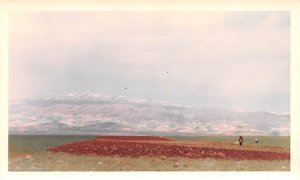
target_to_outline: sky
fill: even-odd
[[[41,97],[51,93],[88,92],[102,93],[108,95],[121,95],[152,100],[158,100],[171,103],[206,108],[219,108],[238,111],[264,111],[285,113],[290,111],[290,16],[289,12],[261,11],[244,12],[239,12],[24,12],[10,13],[9,58],[9,91],[11,100]]]

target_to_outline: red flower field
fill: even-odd
[[[246,160],[290,160],[290,153],[284,152],[273,151],[269,148],[267,151],[257,150],[249,150],[245,147],[241,148],[237,145],[231,145],[231,148],[216,148],[216,143],[206,143],[200,146],[196,143],[184,143],[173,141],[173,140],[161,137],[143,136],[100,136],[95,139],[96,140],[76,142],[59,146],[48,148],[48,151],[57,153],[60,152],[69,153],[79,155],[93,155],[125,157],[156,157],[164,159],[175,157],[182,157],[196,159],[212,158],[217,159]]]

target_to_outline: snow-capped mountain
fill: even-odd
[[[135,98],[118,95],[119,96],[114,96],[106,95],[98,93],[93,93],[89,92],[79,93],[71,92],[73,93],[61,94],[48,94],[47,96],[39,98],[35,100],[41,101],[45,100],[44,101],[48,100],[49,101],[53,100],[66,101],[85,101],[98,102],[102,101],[109,102],[128,103],[145,104],[167,105],[174,106],[182,106],[180,105],[168,104],[168,103],[160,101],[154,100],[150,101],[140,98]]]
[[[239,112],[217,109],[205,109],[171,104],[159,101],[148,101],[144,99],[121,96],[112,96],[95,93],[68,93],[66,94],[53,94],[36,99],[31,99],[15,101],[10,101],[9,128],[10,133],[15,134],[114,134],[121,134],[125,135],[132,134],[146,135],[150,134],[155,135],[249,135],[289,135],[290,131],[290,116],[266,112]]]

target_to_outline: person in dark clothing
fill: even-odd
[[[239,138],[239,142],[242,147],[243,140],[243,137],[241,135]]]

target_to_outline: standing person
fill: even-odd
[[[243,141],[243,137],[241,136],[240,135],[239,140],[240,146],[242,146]]]
[[[255,142],[258,143],[258,139],[256,137]]]

